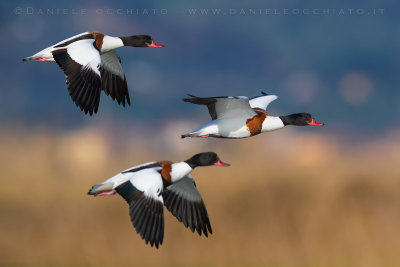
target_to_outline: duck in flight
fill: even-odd
[[[214,165],[224,167],[229,166],[229,164],[222,162],[216,153],[212,152],[198,153],[186,161],[175,163],[168,161],[151,162],[136,166],[120,173],[102,183],[93,186],[88,193],[89,195],[100,196],[104,196],[113,195],[117,193],[124,198],[129,205],[129,213],[133,226],[143,239],[152,246],[155,245],[157,249],[163,242],[164,228],[164,224],[163,205],[181,222],[193,232],[196,230],[199,235],[203,234],[207,237],[212,230],[207,211],[201,196],[191,175],[192,170],[199,166],[210,166]]]
[[[265,111],[270,103],[279,97],[275,95],[269,95],[263,92],[261,96],[250,98],[243,96],[206,97],[197,97],[192,95],[188,98],[183,99],[183,101],[195,104],[207,106],[212,119],[212,121],[189,133],[180,136],[183,138],[190,137],[200,137],[204,138],[208,137],[229,138],[244,138],[253,136],[265,132],[276,130],[288,125],[304,126],[308,125],[315,126],[321,126],[325,124],[317,122],[309,113],[298,113],[285,116],[272,116]]]
[[[129,92],[125,75],[121,65],[121,61],[115,49],[124,46],[161,48],[163,45],[156,44],[150,36],[146,35],[138,35],[123,37],[113,37],[97,32],[85,32],[62,41],[39,52],[29,57],[24,58],[23,61],[55,61],[65,73],[68,90],[71,97],[75,104],[83,111],[90,114],[97,113],[100,100],[100,95],[101,89],[107,95],[109,95],[120,104],[125,107],[125,103],[130,104]]]

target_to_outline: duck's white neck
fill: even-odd
[[[271,116],[267,116],[264,121],[262,125],[262,132],[273,131],[284,127],[284,124],[282,120],[278,117]]]
[[[103,39],[103,43],[101,48],[101,52],[106,52],[120,47],[124,46],[123,42],[122,41],[119,37],[113,37],[105,35]]]
[[[193,169],[185,162],[181,162],[177,163],[173,163],[171,166],[171,174],[170,172],[171,178],[171,182],[173,183],[178,181],[183,178],[189,174],[190,174]]]

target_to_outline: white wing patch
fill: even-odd
[[[162,178],[159,172],[153,168],[149,168],[151,169],[144,169],[138,172],[132,174],[130,181],[134,187],[143,192],[147,196],[157,200],[163,203],[163,200],[161,194],[162,194],[163,186]]]
[[[99,51],[94,47],[92,38],[87,40],[83,40],[77,41],[67,46],[68,53],[72,60],[83,66],[89,67],[99,76],[101,76],[99,69],[101,63],[101,59]]]
[[[266,110],[266,109],[270,103],[278,98],[278,96],[274,95],[264,95],[266,96],[262,96],[254,98],[249,101],[251,108],[258,108]]]
[[[134,178],[136,173],[135,170],[142,168],[155,163],[156,162],[150,162],[135,166],[125,170],[110,178],[103,182],[103,184],[108,183],[112,183],[114,184],[113,188],[115,188],[125,182]],[[157,168],[157,167],[153,169],[157,171],[161,169],[160,167]],[[142,173],[141,171],[138,172]]]

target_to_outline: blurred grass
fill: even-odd
[[[341,138],[286,130],[241,140],[180,140],[178,136],[165,146],[167,138],[139,134],[112,136],[92,128],[53,134],[45,129],[25,132],[20,129],[0,132],[1,147],[0,156],[2,185],[0,189],[0,266],[155,266],[396,266],[400,266],[400,169],[399,132],[389,133],[373,140],[364,140],[357,143],[343,142]],[[223,160],[232,164],[230,168],[198,168],[193,173],[208,210],[214,234],[207,238],[193,234],[167,212],[164,243],[159,250],[146,246],[131,226],[127,205],[119,196],[95,198],[86,195],[87,190],[94,184],[102,181],[124,169],[147,161],[167,159],[180,162],[199,151],[215,150]]]

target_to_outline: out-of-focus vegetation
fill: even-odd
[[[295,134],[288,129],[243,140],[180,140],[177,133],[174,138],[148,137],[142,140],[139,134],[104,135],[104,131],[89,128],[69,132],[51,133],[45,129],[26,132],[21,129],[0,132],[0,155],[2,183],[0,187],[0,266],[151,266],[155,265],[176,266],[400,266],[400,169],[399,132],[384,134],[371,141],[365,140],[352,144],[331,136],[323,137],[298,130]],[[216,151],[223,160],[232,164],[229,168],[208,167],[196,169],[193,174],[207,206],[214,234],[207,238],[193,234],[166,211],[165,242],[159,250],[146,245],[133,228],[129,219],[127,205],[120,196],[92,198],[85,194],[91,185],[103,181],[121,170],[143,162],[166,159],[177,161],[183,160],[195,153],[209,150]]]

